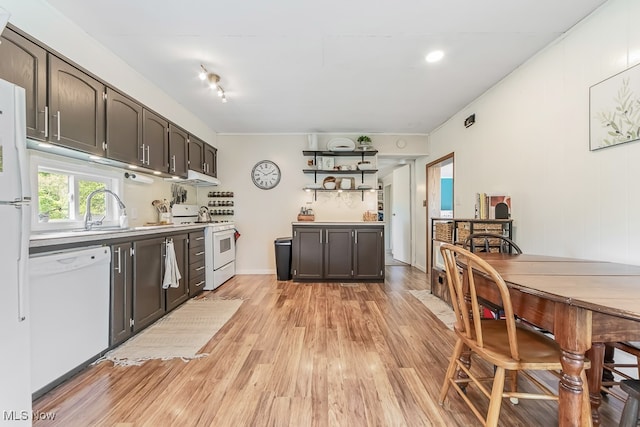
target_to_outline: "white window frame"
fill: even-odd
[[[32,196],[32,205],[31,230],[37,231],[70,230],[84,227],[84,217],[79,215],[79,205],[85,201],[78,200],[78,180],[83,179],[104,182],[106,188],[112,191],[123,199],[123,175],[121,171],[94,163],[56,156],[47,153],[31,151],[30,156],[30,172]],[[38,173],[42,169],[53,172],[58,172],[71,175],[73,187],[69,200],[69,220],[59,220],[47,222],[40,221],[38,209],[39,204]],[[107,196],[106,201],[107,216],[103,219],[103,226],[114,226],[119,224],[119,208],[114,197]]]

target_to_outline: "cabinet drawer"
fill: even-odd
[[[205,264],[203,263],[194,263],[189,265],[189,277],[191,278],[196,276],[203,275],[205,272]]]
[[[204,285],[205,277],[204,270],[201,274],[197,275],[190,275],[189,278],[189,285],[190,287],[195,286],[202,286]]]
[[[204,247],[205,243],[205,238],[204,233],[203,231],[199,231],[197,232],[193,232],[189,233],[189,245],[190,249],[198,247]]]
[[[203,247],[197,247],[195,248],[190,248],[189,251],[189,264],[193,264],[199,262],[203,263],[204,265],[205,255],[205,248]]]

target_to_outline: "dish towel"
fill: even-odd
[[[166,244],[165,271],[163,283],[163,288],[166,289],[170,287],[175,288],[179,287],[179,281],[182,277],[179,271],[178,264],[176,258],[174,245],[173,240],[169,240]]]

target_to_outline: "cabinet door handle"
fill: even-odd
[[[56,117],[57,121],[57,133],[56,137],[57,141],[60,141],[61,139],[61,124],[60,111],[57,111],[57,114],[53,116]]]
[[[145,162],[145,144],[143,143],[141,147],[142,152],[142,156],[141,161],[144,166]]]
[[[198,256],[202,255],[206,252],[202,251],[200,252],[198,252],[194,255]]]
[[[201,281],[194,286],[198,287],[202,286],[204,283],[204,281]]]
[[[117,265],[115,269],[119,275],[122,271],[121,270],[121,248],[118,248],[113,252],[117,253]]]
[[[203,266],[199,267],[194,270],[199,271],[200,271],[204,269],[205,267],[206,266]]]
[[[204,240],[204,237],[198,237],[194,240]]]
[[[44,137],[47,138],[49,135],[48,129],[49,119],[49,113],[48,106],[44,106],[44,111],[40,112],[44,114],[44,131],[40,132],[43,133],[44,133]]]
[[[174,155],[172,155],[172,172],[175,172],[176,170],[176,156]]]
[[[150,163],[149,158],[150,160],[150,147],[148,144],[146,147],[146,155],[147,153],[146,160],[146,164],[149,165]]]
[[[357,231],[354,231],[354,242],[357,246],[358,242],[358,235]]]

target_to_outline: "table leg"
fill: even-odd
[[[602,383],[603,373],[603,363],[605,356],[605,343],[592,343],[592,347],[587,353],[587,357],[591,363],[591,368],[587,372],[589,390],[593,424],[593,426],[600,426],[599,408],[602,398],[600,391]]]
[[[584,368],[585,353],[591,346],[591,311],[566,304],[558,303],[555,308],[555,337],[562,350],[561,361],[562,371],[559,387],[558,423],[560,427],[581,427],[588,424],[591,420],[583,420],[583,403],[586,403],[581,375]],[[589,418],[588,409],[584,418]]]

